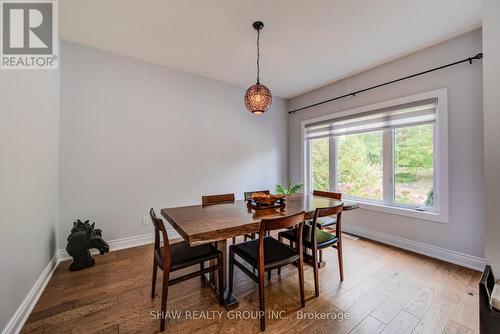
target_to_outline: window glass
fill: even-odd
[[[329,139],[327,136],[326,138],[312,139],[311,142],[311,168],[313,188],[315,190],[329,191],[329,177],[330,173],[329,154]]]
[[[434,171],[434,124],[423,125],[393,129],[394,133],[395,166],[394,170],[395,176],[395,203],[402,204],[433,207]]]
[[[337,146],[338,153],[337,160],[338,190],[349,197],[354,197],[378,201],[383,200],[383,175],[382,171],[383,161],[382,162],[383,131],[375,131],[371,132],[346,135],[337,137]]]

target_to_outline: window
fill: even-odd
[[[413,97],[409,102],[401,99],[338,114],[336,118],[325,118],[303,122],[304,132],[306,180],[306,190],[329,190],[343,193],[344,198],[355,200],[370,207],[390,208],[414,213],[408,215],[432,214],[436,217],[429,220],[444,221],[447,217],[445,202],[446,198],[447,170],[438,170],[437,166],[447,167],[447,152],[438,148],[446,143],[447,130],[445,110],[438,108],[438,96],[445,98],[446,91],[439,93]],[[439,109],[443,115],[439,116]]]
[[[434,125],[431,124],[417,126],[400,128],[393,130],[394,142],[394,150],[395,162],[394,166],[395,202],[399,204],[415,206],[434,207],[433,202],[434,174]]]

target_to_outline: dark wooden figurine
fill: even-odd
[[[73,257],[73,263],[69,266],[70,271],[78,271],[92,266],[95,264],[95,260],[90,254],[89,249],[97,248],[101,255],[105,253],[109,252],[109,245],[102,239],[102,231],[99,229],[95,229],[95,223],[89,224],[88,220],[83,223],[81,220],[77,220],[74,224],[70,234],[67,239],[68,243],[66,249],[69,255]]]

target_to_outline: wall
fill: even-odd
[[[56,247],[58,217],[59,141],[59,70],[0,70],[0,256],[0,330],[7,326],[9,321],[30,291],[54,255]],[[13,329],[17,324],[11,323]]]
[[[438,253],[443,249],[484,259],[483,160],[482,78],[482,62],[475,62],[472,66],[467,63],[360,94],[353,98],[348,98],[306,110],[289,117],[289,176],[296,182],[302,182],[301,169],[301,135],[300,122],[303,120],[388,100],[446,87],[448,91],[449,139],[449,153],[450,215],[448,224],[430,222],[413,218],[360,209],[344,215],[347,226],[396,237],[423,244],[440,248],[432,250]],[[421,51],[289,100],[289,110],[332,97],[348,93],[393,79],[474,55],[481,50],[481,30],[476,30]]]
[[[275,97],[270,111],[262,116],[255,116],[246,111],[243,102],[244,89],[209,79],[137,60],[69,43],[62,43],[61,94],[61,224],[59,248],[65,248],[65,239],[75,218],[95,220],[106,239],[111,240],[146,234],[152,231],[150,223],[146,226],[141,225],[141,218],[148,215],[149,207],[157,209],[168,207],[201,203],[201,195],[233,192],[241,199],[243,191],[269,189],[287,179],[287,125],[284,100]]]
[[[483,67],[484,99],[484,126],[485,192],[486,228],[485,253],[487,261],[491,265],[496,276],[500,276],[500,220],[498,212],[498,205],[500,202],[500,180],[499,176],[500,164],[500,147],[499,143],[500,115],[500,96],[499,92],[500,82],[500,2],[496,0],[483,0],[483,24],[484,28],[483,41],[485,56]]]

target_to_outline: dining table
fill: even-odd
[[[238,236],[259,232],[260,221],[264,218],[272,218],[290,215],[304,211],[307,219],[312,219],[314,213],[317,208],[331,207],[344,204],[343,210],[347,211],[359,208],[355,202],[343,201],[321,196],[315,196],[311,194],[296,193],[285,196],[285,206],[281,208],[261,209],[255,209],[247,205],[247,201],[239,200],[232,202],[208,206],[196,205],[165,208],[161,209],[161,214],[190,246],[194,246],[209,243],[215,243],[218,249],[222,252],[224,261],[224,278],[223,276],[226,308],[232,309],[238,306],[238,300],[233,294],[229,294],[227,289],[228,275],[228,245],[227,240]],[[205,282],[215,290],[214,280],[205,278]]]

